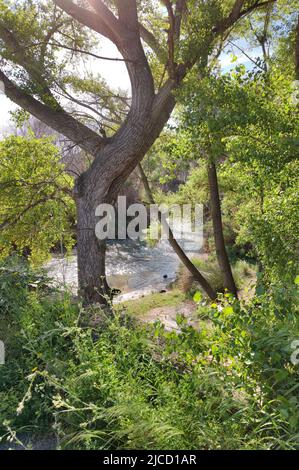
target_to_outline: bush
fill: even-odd
[[[217,292],[224,292],[223,281],[223,277],[218,264],[216,260],[204,260],[196,258],[192,260],[195,265],[208,281]],[[256,270],[254,265],[250,264],[244,260],[237,260],[232,267],[233,275],[238,289],[240,289],[247,285],[250,280],[254,279],[256,274]]]
[[[2,429],[3,436],[7,433],[7,428],[39,434],[52,432],[59,436],[61,447],[71,449],[288,449],[298,447],[298,403],[296,393],[298,389],[298,369],[290,363],[291,341],[299,333],[294,308],[297,292],[291,288],[281,292],[279,286],[244,305],[230,299],[230,295],[224,295],[217,305],[199,304],[198,314],[202,318],[200,331],[188,326],[184,317],[178,317],[179,332],[167,332],[161,324],[141,325],[121,313],[109,319],[102,314],[101,327],[90,328],[80,326],[80,319],[85,312],[66,295],[49,293],[39,289],[31,293],[27,287],[22,287],[20,299],[16,301],[13,311],[5,313],[7,323],[14,326],[14,341],[8,349],[7,362],[0,370],[0,413],[6,422]],[[5,300],[6,290],[1,287],[0,296]]]

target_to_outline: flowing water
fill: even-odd
[[[180,264],[179,259],[170,246],[167,240],[160,241],[157,246],[153,248],[149,247],[143,242],[131,240],[108,242],[106,262],[106,268],[109,285],[114,288],[120,289],[122,293],[117,299],[122,300],[139,297],[147,293],[160,291],[166,289],[172,282],[176,280]],[[50,277],[52,277],[55,283],[70,288],[75,291],[77,287],[77,263],[75,251],[72,256],[68,258],[64,257],[54,257],[47,266]],[[194,240],[193,234],[191,232],[184,235],[184,239],[180,240],[180,244],[185,250],[189,257],[200,252],[200,242]]]

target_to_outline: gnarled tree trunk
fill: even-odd
[[[121,187],[136,166],[143,158],[162,130],[170,115],[175,103],[172,95],[167,93],[164,100],[150,100],[150,106],[144,101],[145,95],[142,96],[143,101],[138,104],[139,109],[137,115],[131,110],[126,121],[117,134],[102,147],[91,166],[86,172],[81,175],[76,184],[75,195],[77,210],[77,236],[78,270],[79,292],[84,299],[85,303],[95,303],[107,304],[111,297],[111,291],[106,280],[105,265],[105,242],[98,240],[95,233],[96,219],[95,213],[97,206],[103,203],[113,204],[116,200]]]
[[[85,303],[97,303],[104,304],[108,303],[111,297],[111,293],[106,278],[105,260],[106,258],[106,242],[98,239],[95,232],[95,211],[94,207],[88,204],[86,195],[82,195],[76,197],[77,216],[77,247],[78,275],[79,295],[83,298]]]

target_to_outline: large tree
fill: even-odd
[[[276,0],[211,0],[207,1],[191,0],[105,0],[55,0],[49,1],[22,0],[16,1],[0,0],[0,79],[6,95],[14,102],[80,147],[92,157],[89,168],[77,178],[74,193],[77,208],[78,272],[80,292],[87,302],[103,302],[103,296],[108,290],[105,274],[105,244],[97,239],[95,233],[95,209],[102,202],[114,202],[121,186],[155,141],[169,118],[176,103],[173,91],[181,86],[187,73],[196,65],[202,70],[206,67],[211,56],[218,53],[219,47],[227,37],[236,23],[256,10],[273,4]],[[111,92],[103,81],[95,77],[79,77],[69,71],[72,61],[81,55],[103,60],[96,52],[96,43],[99,36],[109,39],[118,49],[127,68],[131,84],[131,99],[124,94]]]

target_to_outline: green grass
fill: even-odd
[[[198,306],[198,316],[209,319],[213,327],[206,327],[202,321],[200,330],[195,330],[178,317],[180,332],[166,332],[160,323],[152,325],[131,321],[131,313],[137,316],[156,306],[176,305],[184,300],[184,295],[175,290],[167,294],[156,294],[127,304],[127,315],[116,313],[111,319],[104,316],[100,326],[82,327],[81,319],[86,313],[79,304],[75,304],[70,297],[39,287],[34,291],[29,290],[32,273],[0,271],[1,326],[0,337],[5,333],[8,346],[6,364],[0,368],[0,434],[4,439],[14,431],[20,436],[25,432],[33,435],[54,434],[59,437],[61,448],[73,449],[294,449],[299,447],[298,368],[290,362],[292,341],[298,337],[298,289],[294,286],[273,285],[268,292],[245,303],[230,299],[228,295],[219,298],[219,304],[211,305],[203,300]]]
[[[166,307],[172,307],[178,305],[186,300],[186,295],[177,289],[173,289],[164,293],[155,293],[142,297],[138,299],[124,302],[116,306],[117,310],[125,309],[128,314],[137,317],[142,317],[151,310],[155,308]]]
[[[250,289],[251,284],[256,281],[256,267],[243,260],[238,260],[232,267],[233,275],[237,286],[239,290],[245,291],[246,289]],[[223,282],[221,274],[217,262],[212,260],[204,261],[201,259],[195,258],[191,260],[199,270],[206,278],[217,292],[223,292]]]

